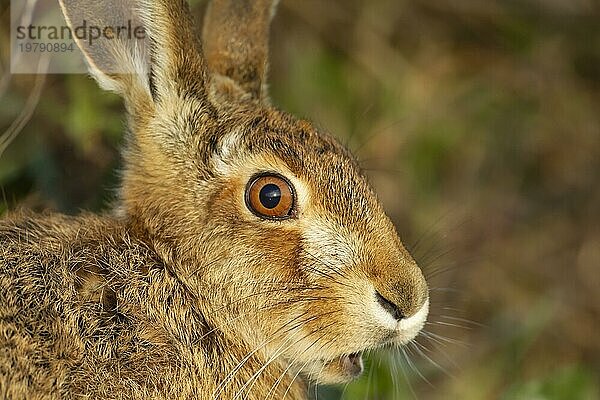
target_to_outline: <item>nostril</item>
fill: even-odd
[[[402,312],[398,307],[397,305],[388,300],[384,297],[378,292],[376,292],[376,297],[379,304],[387,311],[397,320],[400,320],[405,318],[405,316]]]

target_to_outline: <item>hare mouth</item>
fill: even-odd
[[[363,373],[364,365],[361,352],[354,353],[342,355],[333,359],[326,360],[324,359],[319,361],[321,372],[325,371],[331,375],[329,376],[335,376],[335,379],[344,382],[350,381],[359,377]]]
[[[339,357],[339,365],[341,369],[344,374],[350,377],[355,378],[361,375],[364,369],[364,366],[361,353],[351,353],[353,354],[346,355]]]

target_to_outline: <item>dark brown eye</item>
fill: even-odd
[[[277,220],[291,218],[293,207],[295,202],[293,189],[290,183],[284,177],[274,174],[264,174],[252,178],[249,182],[246,189],[246,202],[247,206],[253,213],[262,218]]]

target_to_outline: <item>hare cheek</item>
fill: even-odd
[[[306,224],[302,229],[302,240],[305,252],[313,262],[318,262],[318,267],[326,272],[333,272],[338,276],[342,276],[346,274],[346,270],[355,264],[354,258],[356,253],[353,249],[355,247],[352,243],[355,241],[349,239],[344,235],[339,232],[344,230],[321,218],[315,218],[311,216],[306,218]],[[356,241],[359,241],[357,236]]]

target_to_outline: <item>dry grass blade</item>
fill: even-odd
[[[46,79],[46,74],[49,65],[50,59],[47,55],[39,59],[38,70],[34,86],[21,112],[4,133],[0,137],[0,157],[31,119],[38,104]]]

